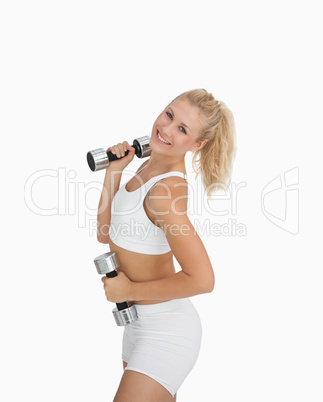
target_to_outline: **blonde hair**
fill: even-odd
[[[223,184],[226,186],[230,185],[234,158],[236,151],[236,138],[235,123],[233,115],[230,109],[221,101],[215,99],[212,93],[208,93],[205,89],[194,89],[181,94],[174,99],[186,100],[197,109],[202,121],[203,127],[197,141],[202,141],[207,140],[207,143],[199,150],[194,152],[192,163],[193,168],[196,175],[202,174],[203,184],[206,190],[207,198],[211,197],[213,193],[223,188]]]

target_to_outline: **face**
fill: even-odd
[[[188,101],[176,99],[166,107],[162,113],[157,118],[153,126],[150,144],[153,149],[159,152],[165,151],[169,155],[181,155],[189,151],[195,152],[203,147],[207,141],[197,142],[197,140],[202,128],[201,118],[196,109]]]

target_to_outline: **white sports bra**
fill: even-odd
[[[152,223],[148,217],[144,209],[143,202],[148,191],[158,181],[166,177],[175,176],[179,176],[187,180],[187,175],[181,172],[176,171],[172,171],[153,177],[136,190],[130,192],[126,190],[126,186],[129,181],[119,188],[114,197],[111,206],[111,221],[109,231],[109,236],[113,243],[120,247],[134,252],[151,255],[159,255],[167,253],[171,250],[164,232],[161,228]],[[137,174],[144,170],[142,169]]]

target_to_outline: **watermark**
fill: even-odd
[[[115,188],[119,188],[121,172],[111,171],[110,187],[106,188],[101,181],[92,181],[87,183],[77,180],[77,173],[73,170],[68,170],[62,166],[58,170],[44,169],[35,172],[28,177],[25,183],[24,196],[26,206],[32,213],[42,216],[76,216],[79,228],[89,228],[90,235],[94,235],[98,214],[104,212],[110,203],[111,213],[115,216],[130,216],[139,211],[148,219],[143,207],[143,199],[148,190],[140,176],[137,176],[139,188],[129,198],[125,197],[123,201],[119,199],[115,202],[110,200],[109,194],[115,193]],[[203,191],[199,191],[190,182],[185,183],[178,183],[173,187],[188,186],[188,195],[181,195],[173,199],[169,207],[173,214],[180,216],[185,214],[188,209],[190,214],[200,216],[207,214],[218,217],[223,217],[237,214],[238,195],[240,190],[246,186],[246,182],[238,183],[231,183],[230,187],[221,184],[221,191],[214,195],[208,200]],[[209,222],[202,218],[194,220],[194,224],[204,235],[241,235],[246,229],[237,228],[237,220],[233,223],[229,221],[222,224]],[[170,200],[171,196],[171,188],[162,182],[158,182],[154,185],[163,187],[163,196],[151,197],[151,199]],[[36,195],[47,190],[51,188],[51,206],[46,205],[37,199]],[[182,234],[186,231],[184,227],[176,228],[176,223],[167,228],[169,232]],[[148,206],[149,211],[157,217],[167,215],[169,211],[155,211],[152,206]],[[129,175],[129,181],[136,173],[130,170],[123,170],[122,175]],[[142,235],[147,237],[148,229],[142,228]],[[132,224],[128,222],[129,228],[124,230],[133,231]],[[136,222],[138,231],[141,223]],[[98,205],[102,193],[101,205]],[[159,228],[155,226],[158,234]],[[150,222],[147,227],[152,227]],[[107,228],[102,227],[101,231]]]
[[[292,234],[297,234],[299,231],[299,191],[298,187],[299,181],[299,167],[295,167],[287,171],[270,181],[263,189],[261,195],[261,206],[263,214],[268,220],[281,229]]]
[[[126,183],[120,187],[120,178],[129,175],[129,180],[136,174],[133,170],[125,169],[121,172],[111,171],[108,189],[99,181],[95,180],[88,183],[78,180],[76,171],[61,167],[56,170],[50,169],[43,169],[35,172],[28,177],[25,183],[24,196],[26,206],[32,213],[42,216],[76,216],[78,228],[88,228],[91,236],[97,233],[97,216],[106,211],[107,207],[111,208],[111,214],[115,217],[127,216],[123,227],[111,229],[103,226],[99,229],[113,236],[112,229],[116,237],[123,230],[141,237],[143,241],[151,233],[151,222],[143,208],[143,200],[150,187],[137,175],[139,181],[137,190],[128,192],[132,195],[127,197]],[[153,204],[154,198],[167,201],[171,200],[169,208],[173,214],[180,216],[186,214],[201,217],[192,221],[197,232],[204,236],[246,236],[247,232],[246,225],[232,218],[238,214],[238,201],[241,190],[247,187],[247,183],[243,181],[238,183],[232,181],[229,187],[221,183],[216,183],[222,189],[207,199],[205,190],[200,186],[193,186],[190,182],[182,183],[176,183],[174,187],[183,186],[188,187],[188,195],[180,195],[172,199],[171,188],[163,182],[158,182],[153,185],[163,187],[163,196],[149,197]],[[295,167],[272,180],[263,188],[261,195],[261,211],[267,219],[278,227],[292,234],[297,234],[299,230],[299,168]],[[39,200],[35,194],[41,194],[51,188],[51,206],[46,205]],[[145,204],[149,211],[162,222],[163,216],[169,214],[168,210],[154,210],[153,206]],[[163,223],[162,230],[185,235],[185,227],[177,227],[173,223],[168,229]],[[144,218],[146,225],[130,218],[136,213],[140,213]],[[110,197],[110,193],[114,195],[119,188],[124,192],[124,197]],[[158,234],[161,229],[155,225],[154,231]],[[217,219],[206,219],[206,214]],[[219,223],[223,218],[227,218],[226,222]],[[279,212],[283,208],[283,215]]]
[[[235,219],[229,218],[228,221],[222,224],[215,222],[210,219],[205,219],[202,221],[199,219],[194,219],[191,225],[187,224],[164,224],[162,220],[156,222],[159,226],[139,222],[132,218],[129,221],[117,224],[105,224],[98,227],[97,220],[91,220],[89,226],[89,236],[108,235],[112,241],[120,236],[130,239],[134,238],[143,241],[149,239],[153,240],[160,235],[160,231],[163,231],[165,235],[169,234],[173,236],[192,236],[199,235],[204,237],[223,236],[247,236],[247,230],[246,225],[240,223]]]
[[[88,183],[76,181],[77,173],[73,170],[68,170],[65,168],[58,168],[57,170],[43,169],[35,172],[29,176],[25,183],[24,194],[25,203],[29,210],[35,214],[41,216],[66,215],[78,217],[78,227],[84,228],[87,222],[87,218],[93,216],[97,216],[97,205],[91,206],[88,199],[92,197],[94,192],[98,196],[102,189],[102,182],[96,181],[92,181]],[[53,201],[54,206],[50,207],[43,205],[36,201],[35,193],[44,191],[42,186],[45,179],[47,186],[51,186],[54,194]]]

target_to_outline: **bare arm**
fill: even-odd
[[[109,236],[108,234],[111,221],[111,205],[114,197],[120,186],[122,171],[111,169],[109,166],[106,171],[99,203],[97,217],[97,240],[102,243],[106,244],[109,243]]]
[[[111,162],[110,163],[106,170],[100,199],[99,201],[97,217],[97,240],[102,243],[107,244],[109,243],[109,229],[111,222],[111,207],[113,199],[120,186],[121,177],[123,169],[134,159],[135,149],[129,145],[127,141],[124,142],[108,148],[106,152],[110,151],[115,154],[116,154],[119,159]],[[125,150],[129,151],[128,155],[124,156]]]
[[[176,188],[171,184],[172,178],[163,179],[169,183],[165,186],[153,186],[149,200],[150,208],[159,224],[164,231],[169,244],[176,259],[183,270],[167,278],[159,280],[143,282],[131,282],[130,297],[131,300],[160,300],[182,298],[193,296],[199,294],[212,292],[215,284],[215,278],[213,268],[205,248],[194,227],[187,216],[186,211],[186,204],[184,200],[185,190],[182,185]]]

